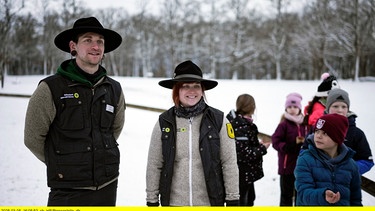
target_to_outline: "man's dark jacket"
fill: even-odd
[[[67,78],[61,75],[57,74],[43,80],[48,84],[53,96],[56,109],[56,116],[46,137],[45,150],[47,170],[48,186],[55,188],[67,188],[98,187],[115,179],[119,176],[119,170],[120,154],[117,143],[113,135],[113,131],[112,126],[115,118],[116,108],[121,92],[121,87],[119,83],[106,76],[97,84],[91,87],[87,85]]]

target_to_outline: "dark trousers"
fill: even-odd
[[[101,189],[97,190],[73,189],[67,189],[51,188],[48,201],[48,206],[116,206],[117,189],[117,185],[118,181],[117,180]]]
[[[280,206],[293,206],[293,202],[295,205],[295,188],[294,186],[295,178],[293,174],[289,174],[291,175],[280,175],[280,185],[281,189]]]
[[[252,206],[254,205],[255,197],[256,197],[255,194],[254,183],[250,183],[252,184],[241,185],[239,188],[240,192],[240,206]]]

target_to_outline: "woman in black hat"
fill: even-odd
[[[105,53],[115,50],[122,43],[122,38],[118,33],[104,28],[95,17],[79,19],[75,22],[72,29],[65,30],[56,36],[55,45],[60,49],[71,54],[74,58],[64,61],[58,69],[56,74],[42,80],[30,99],[26,115],[24,137],[25,144],[37,158],[46,164],[48,185],[51,189],[48,201],[48,206],[112,206],[116,205],[117,181],[119,174],[119,163],[120,157],[117,140],[122,130],[124,122],[125,101],[121,86],[118,82],[107,76],[105,68],[100,65]]]
[[[160,115],[152,133],[148,157],[146,177],[147,206],[159,206],[159,202],[163,206],[209,206],[238,205],[239,201],[238,178],[238,171],[233,129],[222,112],[206,104],[204,91],[215,87],[219,84],[215,81],[203,79],[201,69],[191,61],[185,61],[178,65],[175,70],[173,79],[160,81],[159,85],[172,90],[172,97],[175,105]]]

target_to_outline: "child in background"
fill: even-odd
[[[331,75],[328,73],[322,73],[321,78],[322,82],[321,83],[318,87],[314,97],[312,101],[310,101],[306,107],[304,109],[304,113],[305,117],[304,122],[305,125],[309,125],[310,133],[313,128],[315,126],[316,120],[324,114],[325,106],[327,97],[330,90],[336,88],[340,88],[340,87],[335,76]]]
[[[350,101],[349,96],[347,92],[341,89],[334,89],[329,92],[327,99],[327,103],[326,112],[330,114],[335,113],[340,114],[348,118],[349,124],[349,128],[344,142],[346,146],[351,148],[356,152],[353,158],[356,162],[359,168],[360,174],[363,174],[369,171],[374,165],[373,159],[370,147],[368,142],[366,136],[362,130],[356,126],[356,121],[357,115],[353,112],[349,110],[350,106]]]
[[[254,206],[255,195],[254,182],[258,180],[264,176],[262,165],[263,160],[261,156],[266,155],[270,142],[267,143],[259,142],[258,137],[258,131],[257,127],[253,122],[252,116],[254,113],[256,107],[254,98],[250,95],[246,94],[242,94],[237,98],[236,105],[236,111],[232,110],[227,114],[227,118],[232,125],[235,134],[237,157],[237,162],[239,169],[239,174],[240,206]]]
[[[307,126],[303,125],[303,119],[304,117],[301,111],[302,107],[301,105],[302,97],[299,93],[290,93],[287,97],[285,105],[285,112],[282,117],[281,120],[272,136],[272,145],[274,149],[278,151],[278,173],[280,176],[280,185],[281,191],[280,202],[280,206],[293,206],[295,191],[294,184],[295,178],[293,173],[296,165],[297,158],[299,154],[301,147],[308,130]]]
[[[294,172],[296,178],[295,185],[298,196],[296,206],[326,206],[330,205],[339,206],[362,206],[361,199],[361,182],[358,167],[352,158],[355,152],[343,144],[348,128],[348,119],[342,115],[336,114],[328,114],[319,118],[315,127],[315,132],[307,137],[306,142],[309,142],[307,150],[302,151],[300,156],[297,161],[297,165]]]

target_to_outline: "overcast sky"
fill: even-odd
[[[149,11],[153,10],[153,11],[157,12],[152,14],[157,14],[158,10],[158,6],[162,0],[103,0],[81,0],[88,3],[86,4],[94,9],[110,7],[122,7],[126,9],[130,14],[135,14],[139,12],[140,5],[144,5],[147,1],[146,9]],[[249,5],[248,3],[249,8],[256,8],[258,12],[261,12],[267,14],[269,10],[271,2],[270,0],[249,0]],[[291,4],[295,10],[301,11],[304,6],[308,0],[290,0]]]
[[[138,14],[141,9],[139,8],[145,7],[148,14],[158,15],[159,11],[159,6],[163,0],[79,0],[84,3],[84,7],[88,7],[92,9],[100,9],[112,7],[118,8],[121,7],[127,10],[130,15]],[[274,15],[276,11],[275,11],[274,7],[271,7],[271,0],[249,0],[248,5],[249,9],[255,9],[257,13],[266,16],[270,16]],[[26,14],[30,12],[37,18],[42,18],[39,13],[42,6],[41,0],[26,0],[26,8],[21,11]],[[313,0],[290,0],[290,6],[287,11],[293,11],[302,12],[303,6],[312,1]],[[60,3],[54,1],[50,1],[48,8],[57,8],[61,7]],[[14,0],[16,4],[20,3],[20,0]]]

